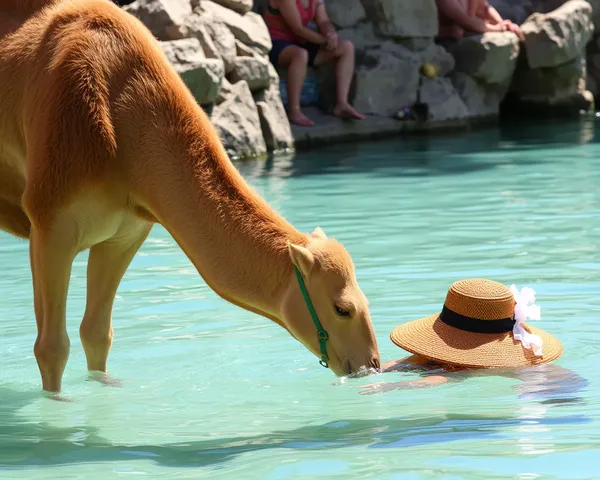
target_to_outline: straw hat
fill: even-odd
[[[527,318],[539,319],[540,309],[534,304],[535,292],[530,288],[523,288],[520,293],[513,284],[510,289],[500,283],[485,279],[468,279],[455,282],[449,289],[442,311],[438,314],[406,323],[395,328],[390,335],[392,342],[407,351],[441,363],[467,367],[484,368],[502,367],[509,368],[540,364],[553,361],[564,352],[560,341],[548,333],[524,323]]]

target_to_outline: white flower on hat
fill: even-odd
[[[532,348],[535,356],[543,356],[542,352],[543,340],[537,335],[528,332],[522,325],[527,319],[536,320],[540,320],[541,316],[541,310],[539,306],[535,305],[535,291],[529,287],[525,287],[519,292],[514,283],[510,288],[516,302],[514,314],[515,320],[515,324],[513,328],[513,335],[514,339],[521,342],[524,348]]]

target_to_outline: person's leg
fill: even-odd
[[[287,68],[288,116],[291,122],[301,126],[311,126],[315,124],[301,112],[300,101],[301,93],[306,74],[309,58],[307,50],[291,43],[282,47],[277,59],[277,65]]]
[[[349,40],[341,40],[338,45],[335,51],[328,51],[323,48],[319,49],[315,56],[314,62],[315,66],[319,66],[334,60],[336,61],[336,105],[334,108],[333,114],[342,118],[364,119],[364,115],[357,112],[350,104],[348,100],[350,86],[353,78],[355,66],[355,56],[353,43]]]

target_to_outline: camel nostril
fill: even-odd
[[[377,357],[373,357],[370,362],[370,367],[371,367],[378,370],[380,369],[380,359]]]
[[[352,372],[352,368],[351,364],[349,360],[346,360],[344,364],[344,367],[347,374],[351,374]]]

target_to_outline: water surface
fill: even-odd
[[[594,122],[587,122],[485,131],[431,139],[417,138],[333,148],[289,158],[239,164],[242,174],[273,206],[301,230],[310,231],[318,226],[344,243],[354,258],[361,286],[369,298],[383,361],[405,355],[387,339],[394,326],[438,311],[452,281],[477,276],[535,288],[543,314],[538,325],[561,338],[566,352],[556,363],[586,379],[563,394],[526,391],[517,379],[478,377],[429,389],[360,396],[358,386],[376,380],[362,377],[333,386],[337,379],[279,326],[222,301],[205,284],[165,230],[156,226],[130,267],[120,287],[114,310],[115,340],[108,367],[125,384],[121,390],[86,381],[85,362],[77,331],[85,305],[85,252],[76,259],[67,310],[72,353],[64,378],[65,393],[78,400],[73,404],[43,400],[32,347],[36,335],[27,243],[0,233],[0,478],[55,479],[157,478],[182,479],[307,479],[324,478],[402,480],[561,479],[598,479],[599,432],[600,294],[600,148]],[[417,378],[414,374],[392,373],[376,379],[394,381]]]

